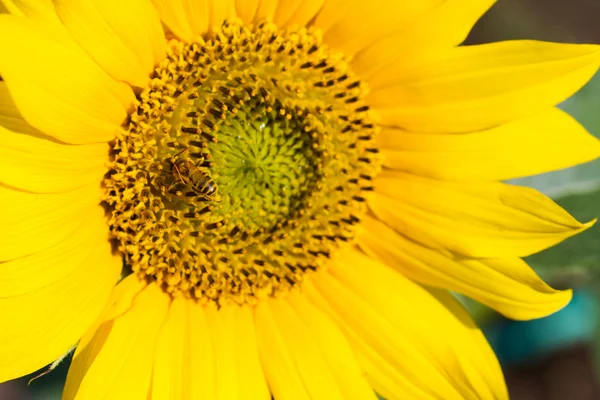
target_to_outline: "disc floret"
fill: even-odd
[[[306,28],[282,31],[270,24],[244,26],[238,23],[226,23],[218,34],[189,43],[171,40],[166,58],[157,68],[149,86],[139,96],[136,110],[113,144],[114,160],[111,175],[106,179],[107,193],[106,200],[111,210],[111,232],[134,272],[144,279],[157,282],[171,295],[194,298],[201,302],[252,304],[258,298],[277,295],[299,284],[306,273],[321,268],[336,249],[353,239],[356,227],[365,209],[365,196],[373,189],[371,182],[379,168],[378,153],[372,142],[377,128],[368,107],[363,101],[365,87],[349,70],[341,55],[332,52],[322,44],[318,31]]]

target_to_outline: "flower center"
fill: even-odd
[[[226,22],[220,34],[191,43],[170,41],[166,59],[157,67],[149,86],[139,95],[136,109],[114,143],[112,170],[106,179],[106,200],[111,210],[110,227],[127,264],[143,279],[156,282],[170,295],[194,298],[201,302],[252,304],[259,298],[276,295],[299,284],[306,273],[320,269],[336,249],[353,239],[357,223],[365,210],[365,192],[372,190],[371,181],[378,172],[380,164],[373,140],[377,128],[367,106],[362,102],[365,86],[354,77],[341,55],[331,52],[321,43],[319,32],[309,28],[282,31],[270,24],[247,26]]]

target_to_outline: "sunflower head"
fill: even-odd
[[[305,28],[280,30],[273,24],[264,22],[248,25],[237,22],[225,22],[218,33],[189,43],[174,39],[169,42],[167,56],[155,70],[149,86],[140,93],[135,109],[114,142],[112,168],[105,182],[107,189],[106,201],[111,209],[111,232],[127,262],[141,278],[159,283],[168,294],[223,304],[228,301],[254,304],[257,298],[275,295],[299,284],[307,272],[318,270],[338,247],[352,240],[380,162],[374,141],[377,130],[376,123],[363,98],[366,87],[350,70],[342,54],[329,50],[315,29]]]
[[[65,400],[97,398],[152,399],[375,399],[375,392],[387,398],[507,399],[501,369],[483,336],[449,291],[463,293],[514,319],[530,319],[550,314],[567,304],[572,293],[551,289],[521,259],[588,228],[540,193],[499,181],[559,169],[598,157],[599,143],[556,105],[582,86],[598,68],[600,53],[597,46],[518,41],[472,46],[460,46],[474,22],[495,1],[171,0],[0,0],[12,15],[0,15],[0,54],[0,105],[0,226],[13,226],[0,232],[0,308],[6,321],[19,321],[0,330],[0,380],[31,373],[78,343],[64,393]]]

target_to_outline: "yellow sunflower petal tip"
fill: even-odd
[[[573,218],[576,224],[571,226],[566,226],[563,234],[563,240],[569,238],[585,231],[591,227],[597,222],[597,217],[592,220],[584,223],[576,220]],[[561,241],[557,242],[558,243]]]
[[[592,146],[595,152],[595,159],[596,159],[600,158],[600,139],[596,139],[593,143],[593,145]]]
[[[596,160],[596,159],[600,158],[600,140],[590,133],[576,121],[578,125],[577,130],[573,129],[565,130],[565,133],[569,134],[569,139],[566,138],[563,149],[568,154],[565,154],[565,159],[569,153],[577,157],[579,164]]]
[[[558,312],[565,308],[570,302],[573,294],[571,289],[558,290],[547,286],[547,291],[543,297],[543,302],[538,299],[530,304],[530,307],[523,307],[521,306],[504,310],[503,314],[512,319],[522,321],[527,321],[546,317]]]
[[[566,226],[563,232],[566,236],[567,237],[569,237],[580,233],[588,229],[593,226],[596,222],[598,218],[595,218],[587,222],[581,222],[573,218],[574,223],[572,225]]]
[[[571,289],[555,289],[546,283],[528,266],[519,259],[518,277],[530,276],[519,284],[521,285],[514,285],[507,291],[510,291],[510,296],[517,296],[512,300],[519,299],[517,303],[504,302],[500,307],[493,307],[505,316],[511,319],[524,321],[543,318],[561,310],[570,303],[573,294]],[[488,299],[484,299],[485,304]]]
[[[554,291],[549,295],[552,297],[552,301],[548,303],[543,305],[539,305],[535,312],[532,312],[528,319],[536,319],[545,317],[555,313],[561,310],[567,306],[570,302],[572,298],[573,293],[571,289],[567,289],[563,290],[551,289]]]
[[[594,218],[594,219],[586,223],[584,223],[583,222],[581,231],[585,230],[591,227],[597,222],[597,218]]]

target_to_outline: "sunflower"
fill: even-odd
[[[499,181],[563,168],[599,157],[600,145],[574,119],[553,107],[579,89],[598,69],[600,50],[597,46],[518,41],[459,47],[474,23],[495,1],[441,0],[402,1],[268,0],[5,0],[0,21],[0,169],[0,308],[5,322],[0,334],[0,380],[9,380],[38,370],[76,345],[63,399],[376,399],[375,393],[390,399],[507,399],[500,367],[482,334],[450,292],[460,292],[516,320],[546,316],[567,304],[572,293],[549,288],[520,258],[555,244],[587,228],[541,193]]]

